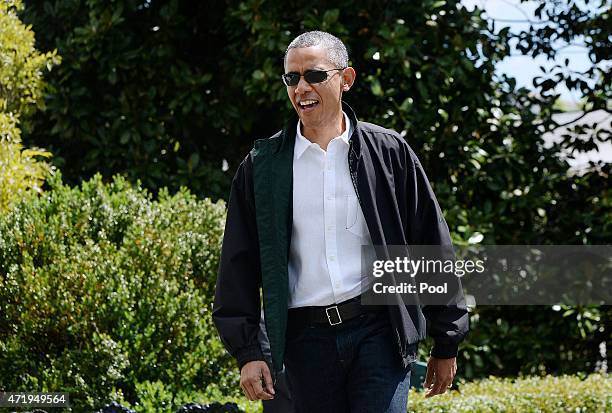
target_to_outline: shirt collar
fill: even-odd
[[[294,150],[294,157],[298,160],[310,145],[317,145],[312,142],[302,135],[301,130],[301,122],[298,118],[297,127],[296,138]],[[347,145],[349,145],[349,140],[353,130],[353,126],[347,114],[343,111],[345,122],[345,129],[343,133],[338,137]]]

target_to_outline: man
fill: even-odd
[[[285,368],[296,412],[405,412],[411,363],[415,361],[418,343],[428,333],[434,340],[426,378],[427,396],[444,393],[455,376],[457,347],[468,331],[468,317],[465,305],[425,306],[405,305],[398,297],[392,306],[361,306],[361,245],[451,245],[448,227],[416,155],[396,132],[358,120],[351,108],[342,101],[342,95],[350,90],[356,79],[355,70],[348,66],[348,55],[344,43],[330,34],[318,31],[304,33],[292,41],[285,54],[283,82],[298,117],[271,138],[256,141],[254,148],[240,165],[232,184],[213,312],[213,320],[228,351],[237,359],[241,372],[241,388],[250,400],[274,398],[274,379]],[[260,316],[260,286],[273,366],[267,366],[257,340]]]

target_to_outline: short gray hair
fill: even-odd
[[[297,36],[288,46],[284,56],[283,64],[286,64],[286,60],[289,50],[297,48],[304,48],[308,47],[319,46],[328,50],[328,55],[330,62],[338,68],[343,68],[348,67],[348,53],[345,45],[339,38],[329,33],[321,31],[309,31]]]

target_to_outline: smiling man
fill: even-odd
[[[259,140],[240,166],[232,183],[213,313],[213,318],[225,347],[237,359],[241,372],[241,386],[248,399],[272,400],[276,378],[285,369],[297,412],[406,412],[411,363],[416,359],[417,345],[428,333],[434,340],[425,383],[429,396],[444,393],[455,377],[457,347],[468,331],[468,315],[464,304],[437,306],[410,306],[397,299],[395,306],[361,305],[361,245],[451,245],[448,227],[425,174],[414,152],[395,131],[357,120],[355,113],[341,98],[355,84],[356,71],[348,65],[348,53],[343,43],[331,34],[319,31],[303,33],[291,42],[285,55],[283,79],[289,98],[298,117],[271,138]],[[261,287],[266,327],[270,345],[271,365],[265,362],[258,341]]]
[[[340,50],[332,54],[326,48],[318,46],[304,47],[290,47],[285,58],[286,73],[281,77],[288,88],[289,98],[301,121],[301,137],[308,140],[307,144],[314,143],[319,145],[324,152],[329,142],[335,137],[340,137],[347,127],[340,100],[342,93],[349,90],[355,79],[355,70],[346,64]]]

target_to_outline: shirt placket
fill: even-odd
[[[335,146],[330,143],[325,157],[324,170],[324,212],[325,234],[325,249],[326,257],[334,299],[340,295],[339,290],[342,285],[340,275],[340,271],[338,257],[338,250],[337,215],[336,211],[339,206],[337,204],[338,200],[337,196],[335,154]]]

